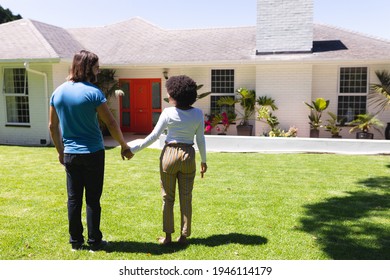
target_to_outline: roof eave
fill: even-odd
[[[59,58],[15,58],[13,59],[0,59],[0,63],[22,63],[26,62],[35,63],[58,63],[62,60]]]
[[[381,58],[369,59],[369,60],[361,58],[357,59],[344,58],[326,59],[318,58],[314,57],[308,58],[288,58],[276,57],[265,59],[261,59],[254,57],[250,59],[240,60],[226,60],[204,61],[187,61],[169,62],[147,63],[127,63],[123,64],[119,63],[102,63],[101,67],[108,68],[114,68],[121,69],[130,67],[133,68],[158,68],[181,67],[192,67],[196,66],[201,67],[211,67],[227,65],[247,65],[276,64],[323,64],[365,64],[390,64],[390,58]]]

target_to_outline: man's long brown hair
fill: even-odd
[[[97,55],[91,52],[85,50],[81,50],[81,51],[75,54],[73,60],[68,80],[75,82],[83,82],[87,81],[92,82],[96,82],[97,77],[93,72],[93,66],[98,63],[99,59]]]

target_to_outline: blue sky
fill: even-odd
[[[0,5],[4,8],[8,8],[15,14],[19,14],[23,17],[36,20],[66,28],[73,27],[81,27],[100,26],[120,22],[138,16],[162,28],[169,29],[179,29],[216,27],[249,26],[256,24],[256,0],[129,0],[111,0],[107,1],[85,0],[68,0],[64,1],[42,0],[0,0]],[[390,19],[388,11],[390,10],[390,0],[314,0],[314,22],[326,24],[390,40]]]

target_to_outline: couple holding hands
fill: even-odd
[[[78,250],[83,248],[84,241],[81,214],[84,190],[85,190],[88,237],[87,243],[92,251],[100,250],[107,245],[100,230],[100,222],[101,212],[100,199],[103,190],[105,155],[103,138],[97,120],[97,114],[106,125],[112,136],[121,146],[121,153],[122,159],[130,159],[136,154],[156,141],[167,128],[166,144],[162,150],[160,158],[160,177],[163,202],[163,231],[166,235],[157,239],[160,244],[171,244],[174,231],[174,207],[176,184],[178,185],[181,217],[181,232],[177,241],[181,244],[187,244],[187,238],[191,235],[192,193],[196,170],[195,159],[194,138],[198,147],[201,158],[200,172],[202,177],[207,170],[206,157],[206,146],[204,134],[204,120],[203,113],[200,109],[192,107],[197,97],[197,85],[192,79],[186,76],[174,76],[167,80],[166,85],[169,101],[174,106],[164,109],[153,131],[139,144],[129,147],[124,138],[117,123],[107,105],[107,101],[100,89],[93,85],[99,72],[99,60],[97,55],[91,52],[83,50],[74,55],[68,80],[57,88],[53,93],[50,100],[50,109],[49,128],[52,139],[57,151],[60,163],[65,166],[68,201],[68,214],[70,241],[73,250]]]

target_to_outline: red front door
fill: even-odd
[[[121,85],[125,95],[121,97],[120,104],[120,115],[121,117],[120,122],[122,131],[127,132],[141,133],[146,134],[151,132],[161,111],[161,79],[130,79],[128,80],[120,80]]]

